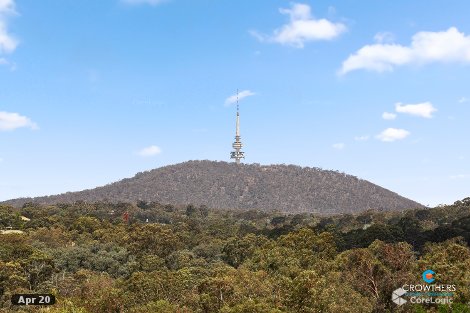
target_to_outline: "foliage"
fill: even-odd
[[[319,216],[305,213],[292,215],[275,212],[217,210],[191,205],[181,207],[142,201],[136,204],[97,202],[44,206],[31,203],[19,208],[0,206],[1,225],[13,225],[25,233],[0,235],[0,312],[92,313],[96,312],[245,313],[378,312],[469,312],[470,292],[470,199],[465,199],[450,206],[395,212],[369,210],[358,214]],[[426,268],[436,271],[436,281],[455,284],[457,289],[452,306],[408,305],[398,308],[391,300],[392,291],[404,284],[422,284],[421,274]],[[58,298],[57,304],[49,308],[20,308],[11,306],[10,297],[16,293],[52,293]],[[128,224],[122,220],[122,214],[127,211],[130,217]],[[16,217],[27,216],[29,221]]]

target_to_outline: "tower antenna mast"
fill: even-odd
[[[242,145],[240,133],[240,124],[239,103],[239,93],[237,88],[237,105],[236,126],[236,132],[235,141],[232,145],[234,151],[231,152],[231,159],[235,159],[236,164],[240,164],[240,160],[245,158],[244,154],[245,153],[241,151]]]

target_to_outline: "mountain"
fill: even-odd
[[[289,165],[276,165],[240,164],[210,161],[189,161],[182,163],[163,167],[137,174],[133,177],[93,189],[44,197],[15,199],[4,202],[16,206],[20,206],[27,202],[47,204],[81,201],[93,202],[98,201],[123,202],[154,201],[162,203],[206,205],[213,208],[246,210],[257,209],[268,211],[332,213],[356,212],[368,209],[391,210],[400,210],[424,206],[379,186],[356,177],[335,171]]]

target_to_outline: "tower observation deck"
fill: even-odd
[[[245,158],[244,154],[245,153],[241,151],[241,149],[243,145],[241,141],[240,130],[240,121],[239,109],[238,96],[238,90],[237,93],[237,105],[236,126],[236,131],[235,140],[232,145],[234,151],[231,152],[231,159],[235,159],[236,164],[240,164],[240,160]]]

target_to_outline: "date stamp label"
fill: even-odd
[[[13,305],[51,305],[55,304],[56,300],[54,295],[48,294],[16,294],[11,296],[11,301]]]

